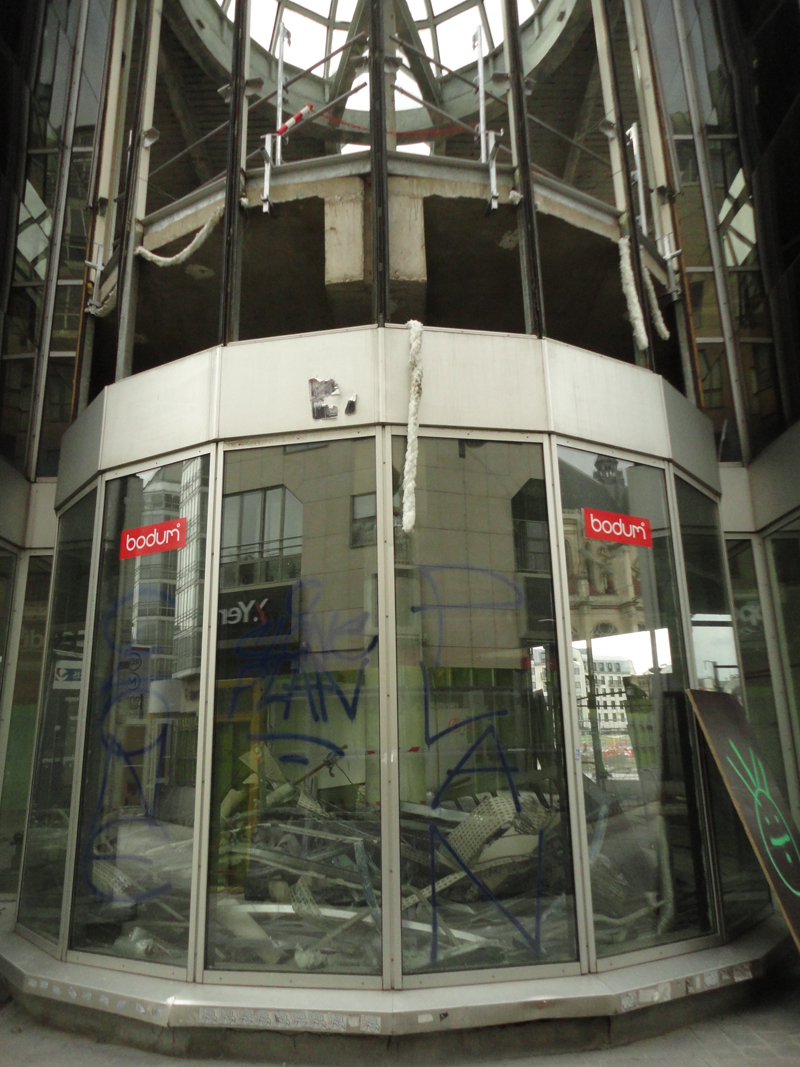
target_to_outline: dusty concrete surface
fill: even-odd
[[[512,1059],[508,1054],[486,1054],[480,1061],[495,1067],[624,1067],[630,1063],[646,1067],[782,1067],[800,1067],[800,964],[794,964],[773,980],[753,991],[753,996],[737,1008],[710,1019],[704,1019],[662,1035],[618,1047],[586,1052],[542,1053],[516,1049]],[[169,1067],[177,1062],[192,1067],[207,1067],[212,1062],[238,1067],[254,1062],[245,1050],[243,1059],[226,1058],[208,1049],[214,1060],[196,1057],[177,1059],[39,1025],[20,1005],[10,1001],[0,1008],[0,1064],[4,1067]],[[255,1061],[285,1067],[284,1057],[266,1057]],[[438,1062],[429,1049],[427,1063]],[[384,1060],[398,1062],[390,1053]]]

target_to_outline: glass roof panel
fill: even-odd
[[[284,50],[284,60],[297,68],[306,69],[326,55],[327,31],[326,27],[315,21],[292,10],[284,9],[282,19],[285,26],[291,34],[291,45]]]
[[[475,56],[472,45],[472,40],[476,30],[481,23],[479,11],[476,6],[452,17],[437,27],[440,57],[441,62],[452,69],[457,69],[471,62]]]

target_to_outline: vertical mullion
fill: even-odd
[[[242,208],[240,202],[243,192],[247,128],[245,86],[249,55],[250,0],[237,0],[235,18],[234,42],[230,88],[231,92],[228,129],[227,166],[225,193],[225,211],[223,223],[223,258],[220,300],[219,343],[223,345],[239,339],[240,319],[241,287]]]
[[[382,328],[389,319],[389,220],[385,60],[384,0],[369,0],[369,33],[370,117],[372,221],[372,321]]]
[[[377,480],[376,485],[378,604],[380,712],[382,919],[382,953],[383,987],[388,990],[402,988],[402,945],[399,822],[399,752],[394,555],[393,485],[392,478],[392,438],[390,427],[379,427],[376,437]]]
[[[510,78],[509,115],[517,186],[522,197],[517,208],[518,229],[520,236],[520,251],[526,333],[543,336],[545,332],[545,324],[539,256],[534,187],[532,176],[529,135],[526,102],[525,77],[519,31],[518,9],[516,0],[503,0],[503,17],[505,25],[505,56]]]
[[[577,696],[575,690],[572,657],[572,636],[564,530],[556,440],[550,437],[545,446],[545,463],[552,564],[554,601],[561,687],[562,718],[564,738],[575,900],[578,948],[582,974],[598,970],[594,932],[590,866],[585,806],[580,761],[580,736],[577,727]]]
[[[118,266],[118,332],[115,377],[116,382],[132,374],[133,351],[138,283],[138,266],[135,255],[138,241],[137,222],[146,202],[146,174],[142,135],[152,115],[160,34],[161,12],[161,0],[144,0],[141,53],[132,123],[129,132],[125,187],[122,210],[123,219]]]
[[[30,553],[15,554],[15,568],[12,592],[12,606],[6,642],[4,669],[2,679],[2,692],[0,696],[0,797],[2,797],[8,739],[11,719],[23,615],[30,557]],[[0,655],[5,650],[0,647]]]
[[[209,863],[214,734],[214,721],[220,549],[224,454],[223,448],[219,444],[211,453],[209,461],[209,487],[206,524],[206,546],[204,603],[200,698],[198,709],[198,729],[192,877],[189,936],[187,956],[187,981],[201,981],[205,965],[206,915],[208,892],[208,867]]]

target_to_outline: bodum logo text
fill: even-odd
[[[186,539],[187,519],[183,517],[142,527],[125,530],[121,533],[120,550],[120,560],[177,549],[185,547]]]
[[[584,508],[585,533],[588,538],[649,547],[653,545],[650,521],[646,518],[630,516],[602,511],[591,508]]]

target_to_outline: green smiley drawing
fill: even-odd
[[[800,852],[791,829],[770,794],[762,761],[750,749],[750,767],[741,755],[733,741],[728,741],[739,762],[740,767],[728,756],[728,761],[753,797],[756,816],[763,844],[771,863],[784,885],[796,896],[800,896]]]

